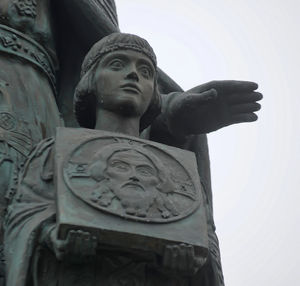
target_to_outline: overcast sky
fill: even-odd
[[[300,97],[299,93],[300,45],[299,35],[300,23],[300,0],[242,0],[214,0],[210,1],[192,0],[181,1],[177,0],[116,0],[121,31],[135,33],[147,39],[156,51],[160,67],[185,89],[216,79],[229,79],[250,80],[259,83],[259,89],[264,95],[263,108],[259,113],[259,121],[255,123],[237,125],[220,130],[208,136],[209,141],[214,199],[215,218],[221,251],[226,286],[266,286],[299,285],[300,277],[300,232],[299,228],[300,178],[299,170],[300,158],[299,129]]]

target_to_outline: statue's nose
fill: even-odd
[[[139,81],[139,78],[137,72],[134,70],[132,70],[127,74],[126,79],[128,79],[133,80],[137,82]]]
[[[129,179],[134,182],[139,182],[139,179],[134,175],[129,178]]]

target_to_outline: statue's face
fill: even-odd
[[[142,116],[147,109],[149,105],[154,92],[155,70],[151,60],[146,56],[141,53],[130,50],[119,50],[110,53],[102,57],[97,67],[94,79],[94,81],[96,88],[97,100],[100,108],[110,110],[126,116]]]
[[[121,151],[112,155],[107,162],[107,166],[106,173],[109,178],[116,188],[124,195],[128,195],[131,197],[137,196],[138,197],[145,195],[145,192],[150,192],[158,187],[159,181],[157,171],[152,162],[148,158],[141,154],[137,152],[133,151]]]

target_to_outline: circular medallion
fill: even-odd
[[[156,146],[141,141],[119,137],[107,137],[90,139],[75,148],[64,163],[63,173],[66,184],[72,193],[81,200],[96,209],[128,219],[145,222],[164,223],[182,219],[190,215],[200,206],[200,190],[196,188],[187,169],[170,153]]]

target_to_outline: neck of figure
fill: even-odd
[[[103,110],[99,109],[97,112],[96,117],[96,124],[95,129],[97,130],[101,130],[121,133],[132,136],[139,137],[139,132],[140,118],[138,117],[130,117],[124,116],[108,110]]]

